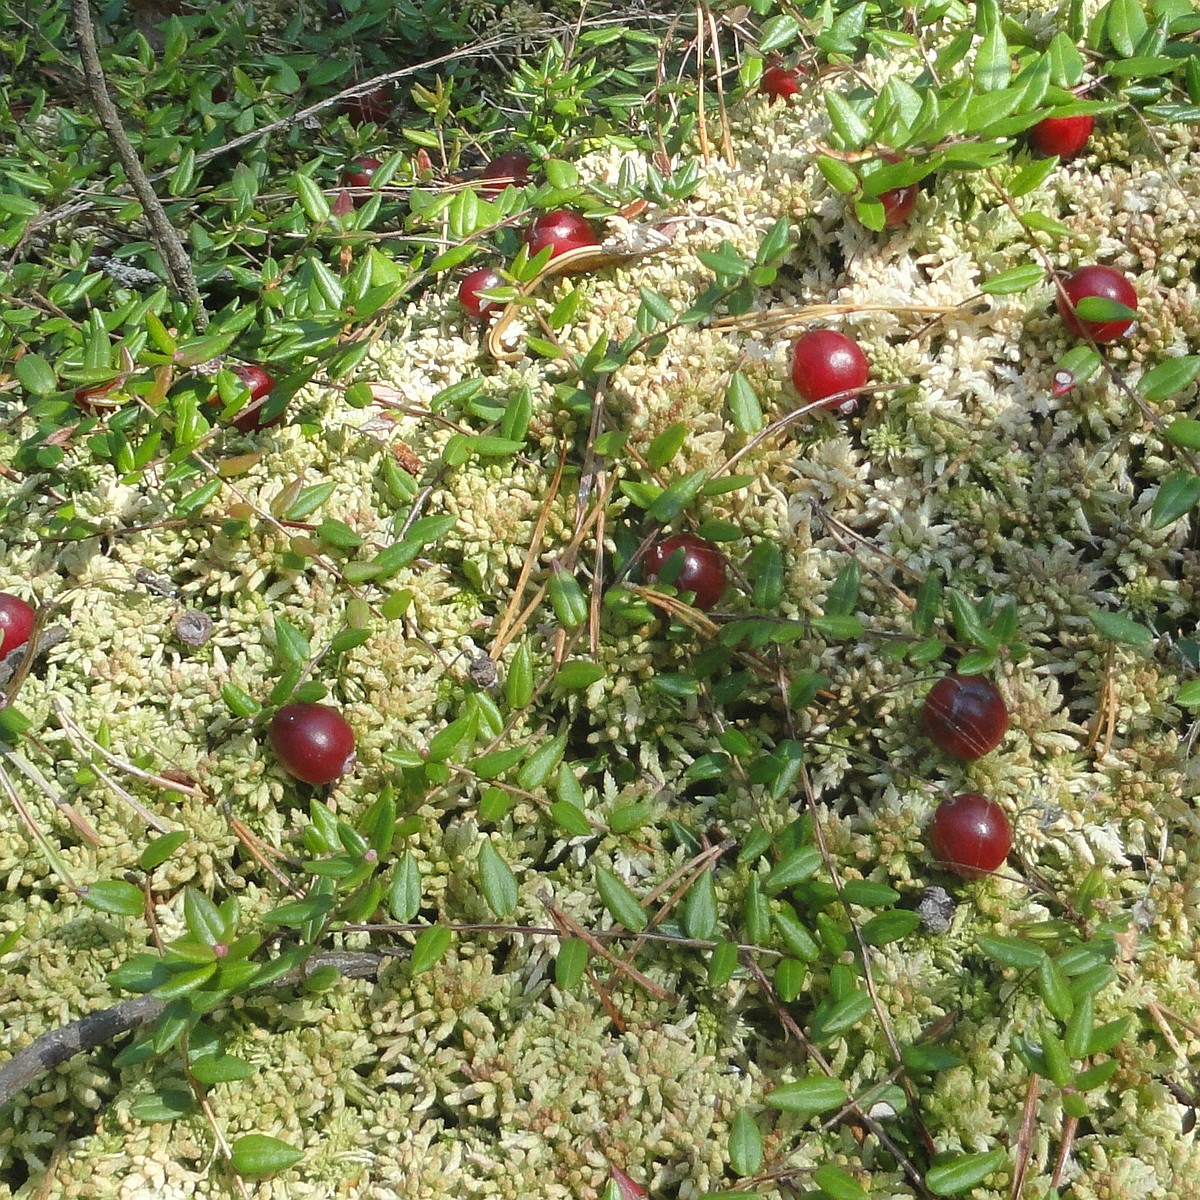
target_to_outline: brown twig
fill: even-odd
[[[208,319],[195,280],[190,260],[158,197],[149,181],[107,89],[107,83],[97,49],[88,0],[71,0],[72,20],[83,71],[95,110],[143,210],[152,240],[159,252],[173,288],[193,309],[195,325],[200,331],[207,327]]]

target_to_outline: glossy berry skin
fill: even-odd
[[[1028,134],[1031,147],[1038,153],[1047,156],[1056,156],[1062,159],[1072,158],[1084,149],[1094,129],[1094,117],[1087,115],[1062,117],[1049,117],[1033,126]]]
[[[863,352],[851,338],[835,330],[814,330],[802,335],[794,345],[792,357],[792,380],[801,397],[808,403],[826,402],[823,406],[836,411],[851,412],[869,375],[869,364]]]
[[[530,258],[547,246],[552,247],[551,258],[555,258],[572,250],[600,244],[590,223],[579,214],[566,210],[554,210],[539,215],[526,230],[525,238]]]
[[[342,170],[342,180],[347,187],[365,188],[370,186],[371,179],[374,173],[381,165],[381,160],[373,156],[360,156]]]
[[[465,312],[476,318],[482,318],[503,307],[498,302],[487,299],[478,294],[482,291],[503,286],[506,282],[493,268],[481,267],[471,272],[463,278],[458,291],[458,299]]]
[[[883,204],[885,213],[884,226],[889,229],[895,228],[907,222],[915,206],[919,188],[917,182],[881,192],[877,199]],[[902,156],[891,151],[882,155],[888,163],[897,164],[903,162]]]
[[[777,65],[766,68],[761,77],[758,90],[774,103],[781,101],[785,102],[800,92],[800,78],[801,72],[797,69]]]
[[[998,804],[980,793],[964,793],[941,802],[935,812],[930,832],[930,848],[934,859],[964,877],[975,878],[994,871],[1003,864],[1012,846],[1012,829],[1004,810]]]
[[[1068,331],[1079,338],[1089,336],[1098,344],[1109,343],[1121,337],[1133,327],[1134,320],[1090,321],[1077,317],[1073,309],[1082,300],[1089,297],[1097,297],[1114,300],[1135,311],[1137,307],[1137,296],[1131,283],[1124,275],[1110,267],[1099,265],[1089,265],[1077,269],[1062,280],[1063,290],[1058,292],[1056,299],[1059,314]]]
[[[0,657],[4,657],[27,643],[32,634],[36,616],[34,608],[18,596],[0,591],[0,637]]]
[[[694,606],[703,611],[709,611],[718,603],[725,589],[727,580],[725,558],[715,544],[693,534],[678,534],[651,545],[644,558],[644,573],[648,580],[655,581],[676,551],[682,552],[682,562],[677,573],[672,576],[671,583],[678,591],[694,593]]]
[[[268,395],[275,384],[274,378],[261,366],[250,364],[239,364],[230,368],[250,391],[250,402],[234,416],[233,424],[240,432],[251,432],[258,429],[268,428],[277,424],[284,418],[282,413],[266,421],[262,421],[262,408]]]
[[[486,195],[496,195],[509,186],[522,187],[528,182],[532,159],[521,151],[512,150],[502,153],[488,163],[482,170],[480,190]]]
[[[355,740],[350,726],[337,710],[329,706],[316,703],[294,703],[283,706],[276,712],[269,725],[269,739],[279,762],[289,774],[309,784],[324,784],[332,782],[352,769],[354,764]]]
[[[385,85],[362,94],[347,98],[342,104],[342,109],[354,125],[371,123],[381,125],[387,122],[394,102],[391,90]]]
[[[925,732],[941,751],[952,757],[968,761],[978,759],[998,746],[1008,729],[1008,713],[1000,692],[989,680],[977,675],[960,675],[952,673],[937,681],[926,697],[922,711],[922,725]]]

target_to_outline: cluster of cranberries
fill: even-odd
[[[943,753],[970,762],[990,752],[998,746],[1008,729],[1008,714],[1003,698],[994,684],[980,676],[951,674],[940,679],[928,693],[922,711],[922,725],[927,735]],[[931,832],[931,849],[935,858],[963,876],[974,877],[996,870],[1005,860],[1012,846],[1012,828],[1002,807],[980,793],[964,793],[941,802],[935,811]]]

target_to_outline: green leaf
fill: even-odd
[[[790,44],[799,34],[800,26],[794,17],[786,14],[780,14],[770,18],[764,22],[759,31],[758,46],[761,53],[766,54],[783,48]]]
[[[186,830],[178,830],[153,839],[144,849],[138,859],[138,865],[143,871],[151,872],[168,860],[180,846],[188,840],[189,834]]]
[[[808,1115],[819,1114],[845,1105],[848,1095],[846,1086],[840,1079],[823,1077],[809,1077],[777,1088],[765,1097],[766,1103],[780,1110]]]
[[[290,521],[301,521],[317,510],[332,494],[336,488],[336,482],[332,480],[306,487],[300,491],[296,498],[287,508],[283,514],[283,519]]]
[[[817,1041],[826,1042],[850,1029],[870,1013],[872,1008],[871,997],[865,992],[856,991],[831,1005],[814,1019],[812,1025],[812,1037]]]
[[[869,1200],[869,1192],[862,1187],[849,1172],[838,1166],[831,1164],[827,1164],[817,1169],[813,1174],[812,1181],[834,1200]]]
[[[737,431],[744,434],[755,434],[762,428],[764,421],[762,409],[758,398],[752,386],[741,371],[735,371],[732,376],[726,394],[726,403],[729,408],[732,422]]]
[[[712,870],[708,869],[701,874],[687,893],[684,909],[683,922],[684,928],[688,936],[695,939],[710,940],[716,932],[718,923],[718,906]]]
[[[977,938],[977,943],[982,951],[1001,965],[1024,969],[1038,967],[1045,957],[1045,952],[1039,947],[1021,938],[982,935]]]
[[[688,438],[690,431],[689,425],[685,422],[678,422],[665,430],[652,440],[645,453],[645,457],[650,466],[655,469],[663,468],[678,453]]]
[[[250,1063],[235,1056],[223,1053],[205,1054],[193,1062],[189,1068],[198,1081],[209,1086],[221,1083],[232,1082],[253,1077],[257,1072],[257,1068]]]
[[[407,923],[413,920],[420,908],[421,898],[421,878],[418,863],[412,852],[406,850],[396,861],[386,899],[388,910],[394,920],[400,923]]]
[[[261,706],[246,692],[231,682],[227,682],[221,686],[221,696],[230,711],[234,716],[241,718],[251,718],[261,711]]]
[[[517,880],[510,866],[495,848],[489,839],[481,844],[478,859],[481,889],[488,904],[495,916],[500,917],[508,916],[516,909],[519,896]]]
[[[1083,77],[1084,62],[1075,43],[1066,31],[1060,30],[1051,41],[1047,51],[1051,69],[1051,83],[1057,87],[1068,89],[1075,87]],[[1053,165],[1058,165],[1051,159]]]
[[[522,709],[530,703],[534,689],[531,654],[527,642],[522,641],[518,646],[509,665],[506,681],[506,700],[510,709]]]
[[[1074,1009],[1074,1005],[1066,978],[1062,971],[1054,960],[1047,956],[1040,961],[1038,967],[1040,992],[1047,1009],[1060,1020],[1065,1021],[1070,1017]]]
[[[1187,513],[1200,501],[1200,477],[1187,470],[1182,470],[1171,474],[1161,485],[1151,511],[1151,527],[1157,529],[1163,528]]]
[[[258,1177],[273,1175],[293,1165],[303,1157],[302,1151],[279,1139],[261,1134],[252,1134],[237,1138],[230,1147],[230,1163],[234,1171],[243,1176]]]
[[[807,969],[804,963],[794,958],[784,957],[777,962],[774,972],[774,986],[781,1000],[785,1003],[791,1003],[800,995],[807,975]]]
[[[772,895],[796,885],[812,877],[821,867],[823,860],[819,850],[811,846],[802,846],[787,856],[769,872],[763,886],[768,895]]]
[[[918,913],[910,910],[900,909],[878,914],[863,924],[861,931],[864,940],[868,945],[883,946],[907,937],[919,927],[921,919]]]
[[[979,287],[983,293],[1002,295],[1019,293],[1042,282],[1045,278],[1045,270],[1037,264],[1027,264],[1006,271],[987,280]]]
[[[555,962],[555,981],[558,987],[567,991],[573,990],[582,978],[587,966],[590,952],[587,942],[579,938],[569,938],[562,941]]]
[[[1190,449],[1200,449],[1200,420],[1188,419],[1175,419],[1166,429],[1165,435],[1173,444]]]
[[[424,931],[418,938],[413,948],[411,959],[411,972],[414,977],[429,970],[439,962],[449,948],[452,938],[452,931],[445,926],[435,925]]]
[[[598,663],[580,659],[567,662],[554,676],[554,687],[566,690],[581,690],[604,678],[607,674],[605,667]]]
[[[209,897],[192,887],[188,887],[184,894],[184,916],[187,929],[196,940],[210,947],[224,939],[227,933],[226,923],[217,907]]]
[[[274,631],[277,650],[283,663],[287,665],[297,665],[306,663],[311,657],[311,648],[308,641],[299,630],[284,617],[276,615],[274,619]]]
[[[142,915],[145,905],[145,899],[140,888],[124,881],[108,880],[86,886],[81,897],[84,903],[94,909],[109,914],[133,917]]]
[[[731,1167],[738,1176],[749,1176],[757,1174],[763,1163],[763,1148],[762,1135],[752,1114],[747,1109],[740,1109],[731,1123],[729,1137],[729,1159]]]
[[[1007,86],[1011,76],[1010,54],[1007,42],[1001,23],[997,23],[986,34],[977,51],[973,72],[973,79],[978,90],[985,93],[999,91]]]
[[[823,176],[836,191],[844,195],[848,195],[856,191],[860,185],[860,181],[854,170],[844,162],[826,155],[819,155],[816,161],[818,168]]]
[[[1138,44],[1148,29],[1146,17],[1139,0],[1109,0],[1105,30],[1110,44],[1122,57],[1129,58],[1135,54]]]
[[[1023,166],[1012,179],[1008,186],[1009,194],[1015,198],[1037,190],[1060,166],[1056,157],[1031,160]],[[1032,269],[1032,264],[1021,268],[1015,268],[1014,271],[1028,271]],[[1039,278],[1045,278],[1045,271],[1037,267]],[[1011,271],[995,278],[999,279],[1014,272]]]
[[[320,224],[328,220],[330,213],[328,201],[317,183],[308,176],[299,173],[294,177],[296,190],[303,208],[310,221]]]
[[[649,515],[654,519],[664,524],[670,522],[692,502],[700,492],[708,477],[708,469],[699,469],[674,482],[655,498],[649,508]]]
[[[1119,612],[1108,612],[1096,610],[1089,614],[1091,621],[1102,635],[1116,642],[1137,646],[1147,646],[1153,642],[1155,635],[1148,627]]]
[[[541,746],[530,755],[518,775],[518,784],[523,790],[534,791],[545,785],[561,760],[567,743],[567,734],[564,732]]]
[[[551,816],[567,834],[573,837],[586,837],[592,835],[593,831],[589,822],[584,814],[576,805],[564,800],[558,800],[550,806],[549,812]]]
[[[588,610],[588,601],[576,577],[566,569],[556,559],[552,561],[550,578],[547,584],[547,590],[555,615],[564,627],[568,629],[577,628],[587,620]]]
[[[707,976],[709,984],[714,987],[720,987],[729,982],[738,966],[739,954],[737,945],[727,940],[722,939],[714,946],[709,959]]]
[[[56,378],[53,370],[47,360],[35,352],[28,352],[15,361],[14,370],[18,380],[27,391],[36,396],[43,396],[52,393],[56,386]]]
[[[1007,1159],[1009,1153],[1002,1148],[990,1152],[958,1156],[952,1160],[929,1169],[925,1178],[926,1187],[937,1196],[948,1196],[960,1194],[980,1184],[989,1176],[1000,1169]]]
[[[825,103],[833,127],[842,142],[843,148],[853,150],[861,149],[867,142],[870,136],[870,130],[867,124],[843,97],[831,88],[824,95]]]
[[[1182,706],[1188,708],[1200,707],[1200,680],[1193,680],[1181,687],[1176,697],[1176,702]]]
[[[630,889],[612,872],[604,868],[596,868],[597,887],[603,904],[613,918],[632,932],[639,932],[645,928],[648,922],[648,916],[644,908]]]

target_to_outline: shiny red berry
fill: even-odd
[[[342,109],[353,124],[363,124],[370,123],[378,125],[386,124],[395,101],[390,88],[385,85],[361,94],[346,98],[342,103]]]
[[[802,335],[794,345],[792,359],[792,380],[802,398],[809,403],[827,402],[823,406],[836,411],[851,412],[869,375],[869,363],[855,341],[835,330],[814,330]]]
[[[482,291],[504,286],[505,280],[493,268],[481,267],[471,272],[463,278],[458,291],[458,299],[464,310],[473,317],[482,318],[503,306],[499,303],[479,295]]]
[[[566,210],[555,210],[539,215],[526,230],[525,238],[530,258],[547,246],[552,248],[551,259],[578,248],[598,245],[599,241],[591,224],[579,214]]]
[[[36,615],[33,607],[18,596],[0,591],[0,658],[27,643],[32,634]]]
[[[885,209],[884,228],[895,228],[907,222],[915,206],[919,188],[917,183],[913,183],[884,191],[877,197]],[[902,156],[893,152],[887,152],[882,156],[888,163],[897,164],[905,161]]]
[[[262,366],[251,364],[239,364],[231,367],[232,371],[250,391],[250,401],[233,417],[233,424],[240,432],[251,432],[258,429],[268,428],[277,424],[284,418],[282,412],[266,421],[262,420],[262,411],[270,392],[276,383],[274,379]]]
[[[276,712],[269,725],[269,738],[279,762],[290,775],[312,784],[330,783],[351,770],[354,764],[355,740],[350,726],[337,710],[329,706],[316,703],[293,703],[284,706]]]
[[[774,103],[780,101],[786,102],[789,98],[799,93],[801,71],[795,68],[790,68],[779,65],[766,68],[761,77],[758,90]]]
[[[347,187],[365,188],[370,186],[371,180],[374,173],[381,165],[381,160],[373,156],[360,156],[342,170],[342,180]]]
[[[1084,149],[1094,129],[1094,117],[1090,115],[1049,117],[1034,125],[1029,131],[1029,143],[1035,151],[1046,156],[1056,156],[1063,159],[1072,158]]]
[[[725,589],[727,580],[725,558],[715,544],[693,534],[678,534],[651,545],[644,558],[644,574],[649,581],[657,580],[667,564],[677,557],[679,566],[676,572],[674,562],[665,579],[680,592],[694,593],[694,607],[704,611],[712,609],[719,601]]]
[[[1134,319],[1120,319],[1102,321],[1090,321],[1078,317],[1074,310],[1083,299],[1094,297],[1113,300],[1136,312],[1138,301],[1133,286],[1124,275],[1110,267],[1099,265],[1087,265],[1076,270],[1062,280],[1062,291],[1058,292],[1056,299],[1058,311],[1068,331],[1078,337],[1090,336],[1097,344],[1109,343],[1121,337],[1134,326]]]
[[[1004,810],[998,804],[980,793],[964,793],[941,802],[935,812],[930,833],[930,847],[934,859],[959,874],[969,878],[982,876],[997,869],[1005,860],[1012,846],[1012,829]]]
[[[496,195],[509,186],[523,187],[528,181],[532,160],[528,155],[520,151],[514,150],[505,152],[488,162],[481,172],[480,191],[485,195]]]
[[[974,760],[990,752],[1001,742],[1008,728],[1008,714],[1003,698],[994,684],[979,675],[960,675],[951,673],[939,680],[928,693],[922,711],[922,725],[927,735],[942,752],[959,759]]]

